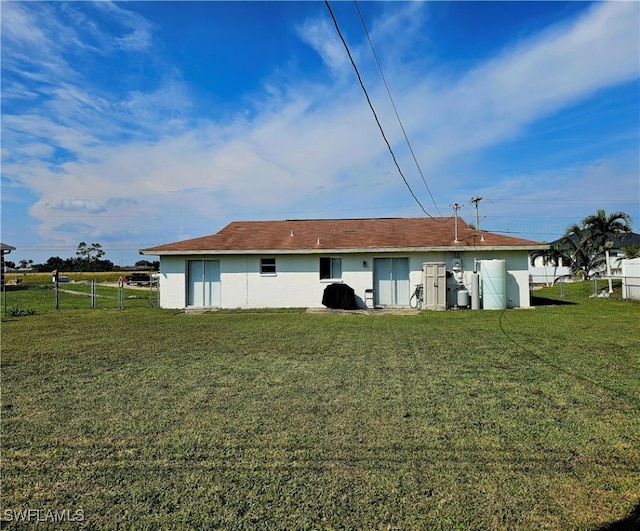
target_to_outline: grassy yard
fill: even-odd
[[[82,518],[66,526],[93,529],[563,529],[593,529],[624,518],[640,503],[640,305],[619,300],[587,298],[591,288],[565,286],[565,305],[544,305],[532,310],[423,312],[419,315],[306,314],[302,312],[216,312],[194,316],[155,309],[37,311],[36,315],[2,319],[2,463],[1,518],[15,520],[2,527],[17,528],[18,511],[31,509],[46,521],[47,510]],[[535,294],[555,297],[554,287]]]
[[[96,282],[95,301],[95,307],[107,309],[128,308],[157,306],[157,289],[146,287],[131,287],[124,284],[124,291],[121,296],[118,286],[118,279],[122,276],[127,276],[128,272],[110,273],[60,273],[71,278],[69,283],[59,283],[59,290],[57,296],[58,308],[62,310],[75,309],[91,309],[91,282]],[[2,294],[2,315],[9,315],[19,313],[41,313],[56,310],[56,296],[50,273],[29,273],[25,274],[6,274],[7,287],[6,292]],[[16,280],[20,281],[20,285],[16,285]]]

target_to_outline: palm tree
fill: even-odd
[[[628,214],[621,212],[615,212],[607,216],[605,211],[600,208],[595,216],[589,216],[582,221],[583,225],[590,231],[594,247],[597,247],[597,255],[605,257],[605,264],[608,278],[609,292],[613,291],[612,286],[609,251],[613,246],[615,241],[619,240],[631,232],[631,218]]]
[[[620,259],[627,259],[640,258],[640,247],[636,244],[631,244],[621,248],[623,255]]]
[[[612,246],[614,241],[618,240],[623,236],[631,232],[631,217],[627,214],[623,212],[615,212],[607,216],[605,210],[599,209],[595,215],[590,215],[583,219],[581,223],[582,227],[589,231],[593,247],[602,253],[608,248]]]
[[[571,264],[571,259],[560,243],[556,243],[555,245],[548,249],[532,251],[530,255],[530,262],[532,266],[536,265],[535,263],[538,258],[542,258],[543,264],[545,266],[549,265],[554,267],[553,276],[554,280],[556,276],[557,268],[563,263]],[[549,285],[548,277],[546,284]]]
[[[576,274],[580,272],[587,279],[593,275],[600,273],[607,264],[606,256],[607,252],[613,245],[616,240],[631,232],[631,217],[623,212],[615,212],[607,216],[606,212],[600,208],[596,214],[585,217],[578,225],[574,224],[569,227],[562,239],[562,247],[567,250],[571,259],[570,269]]]
[[[560,245],[568,257],[568,264],[574,276],[578,276],[588,280],[593,273],[601,267],[604,261],[599,259],[596,252],[594,254],[589,231],[583,228],[581,225],[573,224],[567,230],[561,240]]]

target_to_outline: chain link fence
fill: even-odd
[[[566,284],[570,284],[578,282],[588,282],[592,286],[591,297],[605,297],[609,296],[609,279],[614,287],[614,291],[620,290],[621,299],[640,300],[640,277],[630,275],[600,276],[588,280],[584,280],[580,278],[575,278],[569,275],[558,277],[550,281],[548,276],[542,275],[530,275],[530,292],[532,293],[538,288],[555,286],[559,287],[560,297],[564,299],[564,288]]]
[[[123,277],[115,281],[106,281],[102,279],[94,279],[72,280],[67,276],[62,275],[58,277],[51,276],[45,281],[41,275],[24,275],[8,280],[2,287],[2,315],[7,316],[18,316],[57,310],[98,309],[155,308],[159,307],[159,284],[157,279],[152,277],[146,285],[136,286],[127,285]]]

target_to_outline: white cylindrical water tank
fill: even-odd
[[[480,283],[479,281],[480,277],[478,273],[474,272],[472,276],[472,281],[471,308],[473,310],[480,310]]]
[[[457,305],[458,307],[462,307],[464,308],[469,307],[470,303],[470,299],[469,292],[465,289],[460,289],[457,293]]]
[[[480,261],[480,271],[482,287],[482,303],[483,309],[498,309],[496,310],[506,309],[506,265],[505,260],[496,259],[492,260],[484,260]]]

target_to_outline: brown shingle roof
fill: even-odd
[[[450,218],[375,218],[371,219],[331,219],[264,221],[239,221],[230,223],[216,234],[162,245],[142,250],[142,254],[180,254],[205,251],[237,253],[253,251],[298,252],[321,251],[326,250],[345,251],[384,249],[388,250],[399,249],[463,249],[467,247],[482,248],[500,248],[533,249],[549,247],[538,242],[491,233],[480,233],[469,227],[462,219],[458,218],[458,243],[454,242],[454,220]]]

